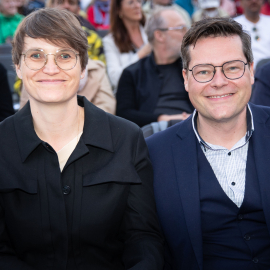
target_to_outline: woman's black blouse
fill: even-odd
[[[163,269],[163,241],[160,233],[156,214],[152,183],[153,176],[146,146],[140,130],[137,126],[125,120],[106,113],[93,105],[83,97],[78,97],[78,104],[85,108],[85,120],[83,133],[78,144],[68,160],[61,174],[57,154],[49,144],[40,140],[34,131],[29,103],[20,111],[0,124],[0,251],[0,269],[28,270],[32,269],[79,270],[118,270],[125,269],[140,270]]]

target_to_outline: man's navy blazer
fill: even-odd
[[[166,269],[183,270],[203,270],[202,236],[201,225],[198,175],[197,152],[197,138],[193,130],[192,123],[192,115],[186,120],[181,122],[162,132],[157,133],[146,139],[154,171],[154,189],[158,215],[162,230],[166,239]],[[254,122],[254,131],[251,138],[254,148],[254,154],[262,201],[263,208],[268,229],[270,231],[270,142],[270,108],[256,105],[250,104]]]

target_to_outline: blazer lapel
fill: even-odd
[[[268,230],[270,233],[270,213],[269,209],[270,205],[270,197],[269,193],[270,189],[270,127],[269,114],[262,110],[258,110],[258,108],[251,106],[252,112],[254,116],[254,132],[252,138],[254,146],[254,155],[260,189],[262,201],[262,205],[264,210],[264,214],[266,219]]]
[[[186,222],[190,238],[198,264],[201,270],[203,268],[202,241],[201,220],[201,216],[199,192],[198,174],[197,157],[197,152],[196,141],[197,139],[193,130],[191,120],[191,116],[190,119],[184,122],[181,126],[177,134],[179,138],[178,142],[172,145],[172,149],[174,158],[176,174],[176,178],[178,186],[185,217]]]

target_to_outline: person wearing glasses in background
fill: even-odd
[[[156,214],[152,182],[152,169],[145,142],[140,129],[132,123],[107,113],[91,104],[85,97],[77,96],[80,81],[84,78],[88,60],[86,35],[76,17],[70,11],[46,8],[36,11],[27,16],[19,26],[14,38],[13,47],[13,59],[17,74],[22,79],[25,89],[29,95],[29,101],[19,112],[0,123],[0,141],[1,145],[0,158],[0,269],[50,270],[128,270],[163,270],[163,239],[160,232]]]
[[[187,30],[185,22],[178,12],[171,8],[157,10],[148,20],[146,27],[146,31],[149,42],[153,46],[153,51],[150,55],[125,69],[122,74],[119,83],[117,94],[117,115],[132,121],[142,127],[152,122],[176,120],[180,121],[187,118],[189,114],[193,112],[194,109],[184,88],[184,80],[181,72],[182,68],[182,61],[180,55],[181,44],[183,37]]]
[[[244,14],[239,16],[233,19],[243,26],[244,30],[248,32],[251,37],[251,41],[254,58],[254,69],[256,69],[257,63],[261,60],[266,58],[270,58],[270,17],[266,15],[260,14],[261,9],[264,3],[264,0],[241,0],[241,5],[243,8]]]
[[[154,172],[154,190],[160,224],[166,240],[166,269],[179,270],[183,269],[196,270],[235,270],[270,269],[270,183],[269,179],[270,171],[269,161],[270,157],[270,108],[249,104],[252,86],[254,82],[253,61],[250,36],[244,31],[241,25],[230,18],[207,18],[193,24],[184,37],[181,48],[185,86],[190,99],[196,110],[188,119],[146,139]]]
[[[147,37],[144,30],[145,18],[142,11],[142,0],[111,0],[110,15],[110,34],[109,34],[103,38],[103,43],[107,66],[107,72],[115,93],[117,90],[118,82],[124,68],[136,62],[140,59],[151,53],[151,46],[147,42]]]

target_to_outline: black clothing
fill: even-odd
[[[136,125],[100,110],[82,97],[78,97],[78,103],[85,108],[85,118],[83,134],[61,173],[57,155],[50,145],[40,140],[34,132],[29,102],[16,115],[0,123],[0,142],[1,146],[0,159],[0,269],[41,270],[120,270],[124,269],[151,270],[163,269],[163,241],[159,231],[154,202],[152,182],[152,170],[146,146],[140,130]]]
[[[7,74],[7,71],[1,63],[0,65],[0,122],[4,120],[6,118],[14,114],[13,104],[12,99],[11,92],[9,86]]]
[[[165,89],[166,86],[164,82],[164,78],[155,62],[154,56],[153,52],[151,55],[144,58],[124,69],[119,81],[116,97],[117,97],[117,107],[116,114],[133,122],[141,126],[147,125],[152,122],[156,122],[158,117],[162,113],[155,113],[156,106],[157,106],[162,88]],[[190,107],[190,110],[186,113],[190,113],[194,110],[189,100],[184,88],[184,80],[182,74],[182,62],[180,58],[175,63],[175,68],[177,68],[179,92],[181,96],[186,96],[186,101],[181,101],[186,104],[184,108],[179,108],[180,111]],[[171,106],[175,106],[175,102],[174,104]]]
[[[179,69],[179,59],[173,63],[166,65],[158,65],[158,70],[159,68],[160,73],[163,77],[163,83],[161,87],[157,104],[154,113],[159,115],[164,114],[172,115],[175,114],[180,114],[184,112],[191,113],[194,109],[189,100],[188,94],[183,87],[178,87],[183,84],[183,77],[178,74],[182,72]]]

